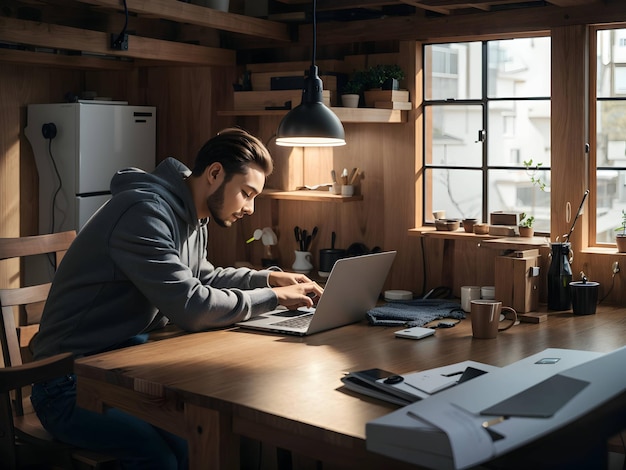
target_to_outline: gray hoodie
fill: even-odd
[[[120,171],[113,178],[111,184],[112,197],[81,230],[65,256],[56,274],[41,320],[40,331],[34,341],[35,358],[40,359],[62,352],[72,352],[78,357],[126,345],[138,335],[168,320],[189,332],[226,326],[276,308],[278,299],[268,285],[269,271],[256,271],[245,268],[216,268],[206,260],[207,220],[198,220],[191,193],[183,179],[190,174],[189,168],[172,158],[167,158],[152,174],[133,168]]]

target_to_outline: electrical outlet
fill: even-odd
[[[121,33],[119,34],[111,34],[111,42],[110,46],[112,50],[128,51],[128,43],[129,39],[127,33]]]
[[[619,262],[618,261],[614,261],[612,265],[612,270],[613,274],[616,274],[620,272]]]

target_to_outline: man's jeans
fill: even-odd
[[[181,470],[188,468],[188,452],[186,440],[157,428],[137,418],[116,409],[110,408],[102,415],[76,406],[76,379],[74,375],[69,375],[46,382],[34,385],[31,400],[36,412],[44,427],[60,441],[82,448],[100,452],[118,458],[123,469],[156,469]]]

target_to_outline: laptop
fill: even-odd
[[[282,306],[278,309],[253,318],[236,324],[241,327],[277,333],[303,336],[335,328],[363,320],[367,311],[375,306],[391,266],[396,256],[396,251],[389,251],[340,259],[336,261],[327,280],[323,293],[315,307],[290,310]]]

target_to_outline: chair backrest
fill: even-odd
[[[50,282],[31,286],[0,289],[0,350],[3,367],[14,367],[22,365],[26,361],[30,360],[29,346],[32,339],[38,331],[39,323],[30,324],[24,312],[31,306],[43,306],[47,298],[51,286]],[[76,231],[70,231],[51,234],[17,238],[6,238],[0,239],[0,260],[15,258],[23,258],[28,256],[54,254],[57,265],[76,236]],[[15,398],[16,414],[23,414],[21,390],[17,390]]]
[[[0,261],[14,259],[20,260],[24,265],[24,261],[30,257],[45,255],[50,257],[55,270],[60,263],[64,255],[76,236],[76,231],[65,231],[49,234],[12,238],[0,238]],[[20,328],[30,324],[37,323],[42,313],[45,297],[40,301],[30,301],[15,305],[16,309],[16,325]],[[21,341],[22,345],[28,344],[33,335],[38,331],[38,326],[21,329]]]
[[[58,267],[64,255],[76,236],[76,231],[66,231],[49,234],[30,236],[15,238],[0,238],[0,261],[14,259],[18,259],[23,263],[28,258],[42,255],[46,255],[52,258],[51,262],[54,268]],[[24,326],[33,323],[33,318],[39,318],[43,307],[43,302],[39,303],[32,303],[26,304],[17,309],[16,322],[17,326]]]

